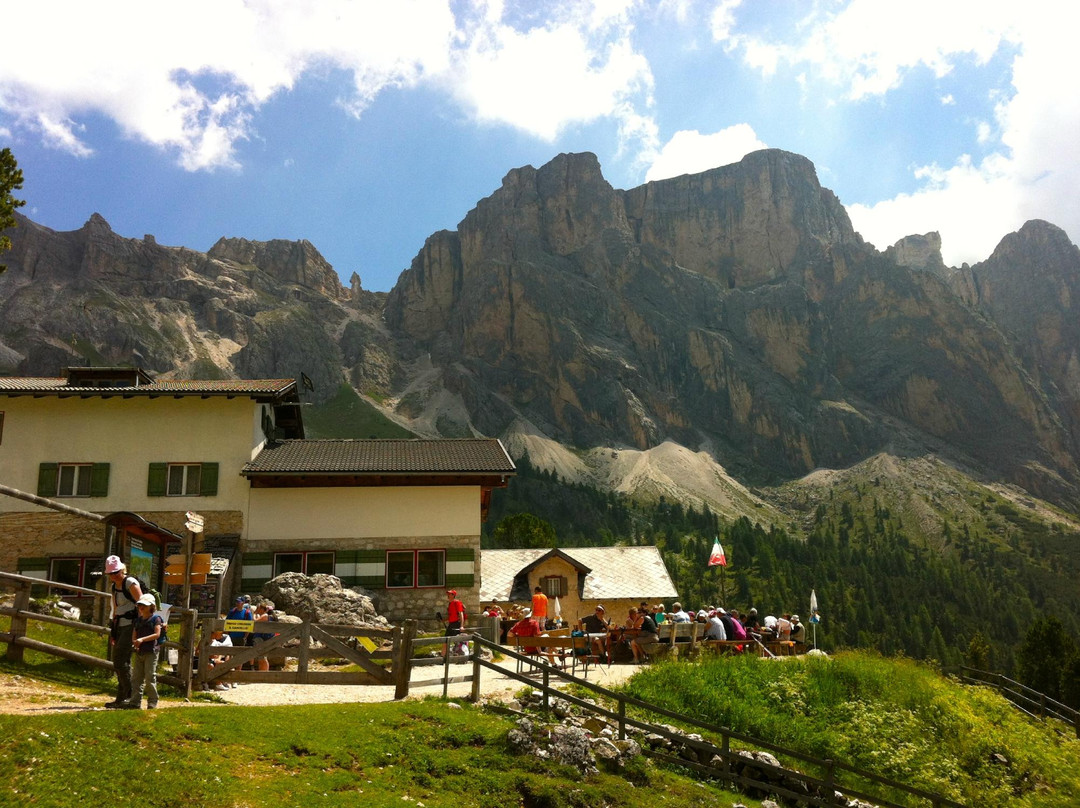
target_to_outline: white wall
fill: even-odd
[[[247,537],[254,541],[273,540],[440,536],[480,536],[480,486],[417,487],[318,488],[251,488]]]
[[[64,498],[64,503],[93,512],[205,509],[247,511],[248,483],[238,472],[252,457],[253,429],[253,410],[257,425],[260,406],[249,398],[108,398],[33,398],[29,396],[14,398],[0,397],[0,411],[6,413],[0,447],[0,482],[36,495],[39,463],[46,462],[75,463],[110,462],[109,495],[103,498]],[[147,497],[146,493],[149,462],[192,463],[219,462],[218,496],[214,497]],[[0,512],[42,510],[21,500],[0,496]]]

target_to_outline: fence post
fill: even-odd
[[[198,655],[199,663],[197,677],[198,686],[200,690],[205,689],[208,680],[207,676],[209,668],[209,650],[212,633],[213,618],[206,618],[201,622],[202,630],[199,645],[199,651]]]
[[[302,684],[308,684],[308,669],[310,650],[310,622],[305,621],[301,623],[300,636],[300,642],[298,652],[298,662],[297,683]]]
[[[730,774],[730,735],[725,731],[722,735],[722,770],[725,776],[725,780]]]
[[[193,667],[197,622],[197,610],[191,609],[184,612],[182,620],[182,634],[178,658],[179,662],[179,674],[183,683],[184,697],[189,700],[193,691],[192,682],[194,671]]]
[[[825,782],[826,790],[825,799],[831,801],[834,799],[835,791],[835,765],[832,759],[825,759],[826,769]]]
[[[480,663],[480,657],[481,647],[478,640],[474,640],[472,646],[473,652],[472,656],[473,662],[473,676],[471,696],[471,700],[474,704],[479,702],[481,693],[481,679],[482,667]]]
[[[443,665],[444,669],[443,674],[443,698],[448,698],[448,689],[449,671],[451,648],[450,637],[443,637],[443,657],[444,661]]]
[[[416,620],[406,620],[403,625],[399,627],[396,639],[398,652],[394,661],[394,670],[396,683],[394,700],[400,700],[406,698],[409,694],[409,685],[411,673],[411,663],[413,642],[416,632]]]
[[[13,662],[23,662],[24,647],[17,642],[26,635],[27,619],[19,613],[28,610],[30,601],[31,585],[25,582],[19,582],[13,606],[17,613],[11,617],[9,630],[12,636],[6,652],[6,660]]]

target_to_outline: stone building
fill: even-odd
[[[534,587],[540,586],[549,599],[549,617],[553,615],[557,596],[563,619],[572,625],[582,617],[592,613],[598,604],[604,605],[608,618],[620,624],[625,622],[629,608],[638,606],[643,599],[651,605],[662,603],[669,608],[678,595],[656,546],[578,548],[544,549],[486,550],[482,551],[480,599],[483,606],[496,602],[506,609],[513,605],[529,605]]]

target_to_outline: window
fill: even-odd
[[[323,574],[335,574],[335,552],[320,551],[305,552],[276,553],[274,557],[274,577],[287,572],[296,572],[308,575]]]
[[[539,583],[544,594],[549,597],[565,597],[567,593],[567,578],[564,576],[547,576],[541,578]]]
[[[108,495],[108,483],[110,464],[106,463],[40,463],[39,468],[38,495],[46,498],[57,497],[104,497]]]
[[[219,463],[177,463],[155,462],[149,464],[147,491],[147,496],[213,496],[217,494]]]
[[[442,587],[445,581],[445,553],[442,549],[441,550],[388,551],[386,561],[386,588],[419,588]]]
[[[82,558],[51,558],[48,578],[49,580],[80,587],[94,588],[97,583],[103,568],[103,562],[100,557]],[[57,588],[53,591],[63,594],[65,590]]]
[[[201,464],[169,464],[168,470],[167,495],[172,496],[199,496],[201,489]]]

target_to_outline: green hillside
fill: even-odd
[[[759,491],[790,517],[786,525],[761,525],[742,517],[733,521],[671,502],[644,504],[582,485],[565,485],[553,474],[533,468],[525,458],[507,490],[495,492],[491,516],[485,526],[485,546],[494,546],[494,530],[505,516],[528,511],[553,525],[559,546],[657,544],[685,606],[723,604],[744,610],[755,606],[761,614],[794,612],[806,617],[811,589],[815,589],[822,618],[817,637],[824,649],[861,648],[954,664],[970,659],[969,650],[983,650],[976,660],[982,666],[1009,673],[1016,669],[1016,652],[1029,630],[1043,617],[1057,617],[1067,636],[1080,637],[1080,532],[1076,518],[978,483],[943,464],[925,460],[875,460],[846,471],[814,476],[776,489]],[[722,541],[730,565],[725,569],[706,567],[715,537]]]
[[[415,437],[411,432],[390,420],[375,407],[360,397],[349,384],[342,382],[333,398],[322,404],[318,404],[305,409],[303,414],[306,437],[311,438],[410,438]]]

